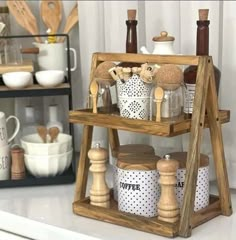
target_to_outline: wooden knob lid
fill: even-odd
[[[96,144],[96,146],[95,147],[90,149],[88,152],[88,157],[92,160],[98,161],[101,160],[107,159],[108,155],[108,153],[106,149],[105,148],[101,148],[100,145],[101,144]]]
[[[156,170],[156,166],[157,162],[160,158],[159,156],[151,155],[148,154],[144,155],[135,155],[125,156],[118,158],[117,165],[117,167],[126,170],[141,170],[145,171],[152,170]]]
[[[170,158],[170,155],[165,155],[165,158],[158,161],[156,166],[159,171],[162,172],[171,172],[169,173],[177,171],[179,164],[177,160],[173,159]]]
[[[116,66],[116,64],[110,61],[105,61],[101,63],[100,63],[97,67],[95,71],[94,76],[95,80],[99,83],[104,82],[106,82],[111,85],[111,84],[116,82],[114,80],[111,76],[109,72],[110,69]]]
[[[160,36],[156,36],[152,38],[154,39],[151,39],[156,42],[172,41],[173,41],[176,39],[172,36],[168,36],[168,32],[164,31],[163,30],[160,34]]]

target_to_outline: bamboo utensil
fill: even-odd
[[[98,83],[94,80],[93,80],[90,85],[90,92],[92,97],[93,107],[93,113],[97,113],[97,97],[99,88]]]
[[[62,10],[63,6],[61,0],[42,0],[41,2],[40,9],[40,13],[44,23],[51,31],[50,33],[52,34],[56,34],[60,25],[62,16]]]
[[[78,4],[76,3],[74,7],[72,9],[68,17],[67,18],[65,26],[63,32],[64,34],[68,34],[74,26],[78,21]],[[58,42],[64,42],[65,38],[66,37],[63,37],[59,38]]]
[[[39,32],[36,19],[34,15],[32,13],[27,3],[23,0],[20,1],[16,0],[7,0],[7,5],[11,13],[15,18],[19,25],[20,25],[33,35],[38,35],[39,33]],[[39,37],[35,37],[35,39],[37,42],[42,43],[42,39]]]
[[[46,127],[44,126],[38,126],[37,129],[37,131],[43,142],[43,143],[47,143],[47,132],[48,132]]]
[[[159,122],[161,121],[161,104],[163,100],[164,96],[164,90],[160,87],[156,87],[154,94],[155,95],[156,107],[156,121]]]
[[[57,138],[60,131],[58,127],[51,127],[51,129],[50,127],[48,131],[50,138],[50,143],[53,143]]]

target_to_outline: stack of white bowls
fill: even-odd
[[[38,134],[27,135],[21,138],[21,144],[25,151],[25,156],[24,154],[25,161],[25,165],[27,169],[33,176],[38,177],[52,177],[61,174],[68,169],[71,164],[72,160],[73,151],[72,146],[72,136],[61,132],[58,136],[56,141],[52,143],[44,143]]]

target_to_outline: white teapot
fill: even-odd
[[[154,45],[154,49],[152,54],[165,55],[171,55],[175,54],[173,47],[173,45],[175,38],[171,36],[168,36],[168,34],[166,31],[162,31],[160,34],[160,36],[157,36],[153,37]],[[145,46],[142,46],[140,49],[140,51],[144,54],[150,54]]]

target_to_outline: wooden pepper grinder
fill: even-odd
[[[12,160],[11,171],[11,179],[16,180],[25,178],[25,171],[24,154],[24,149],[18,146],[11,148],[11,156]]]
[[[180,213],[177,200],[176,198],[175,189],[176,181],[177,183],[176,176],[176,172],[178,168],[179,163],[176,160],[170,159],[170,155],[166,155],[164,159],[159,160],[157,163],[157,169],[160,173],[160,177],[159,182],[161,186],[161,194],[160,199],[157,206],[158,212],[158,219],[167,222],[174,223],[178,221],[179,219],[179,213]]]
[[[109,208],[110,206],[110,191],[106,183],[105,176],[106,168],[107,170],[105,163],[107,160],[108,154],[106,149],[100,147],[100,144],[97,144],[95,148],[90,149],[88,153],[88,156],[91,162],[91,165],[89,169],[92,172],[93,176],[93,180],[92,185],[90,191],[90,204],[102,207]]]

